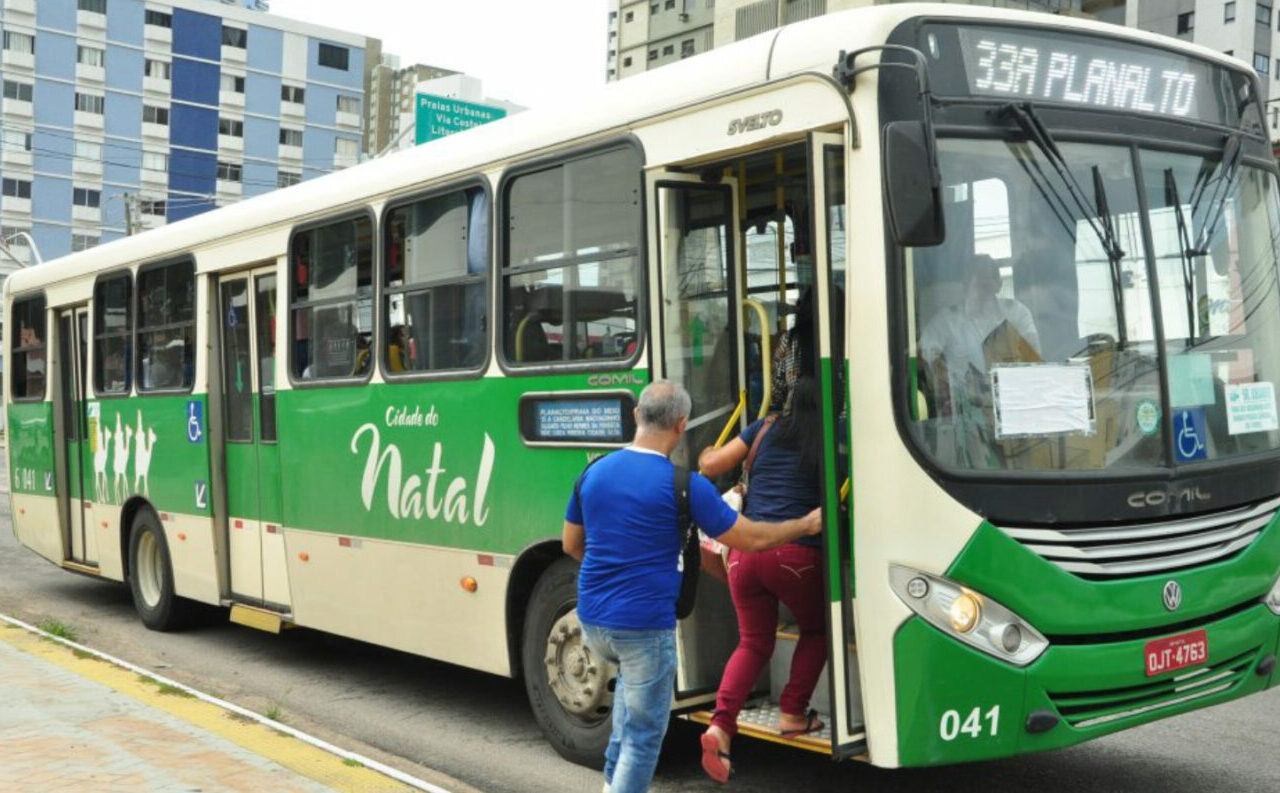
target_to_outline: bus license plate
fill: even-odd
[[[1196,631],[1151,641],[1146,644],[1144,653],[1145,657],[1146,675],[1151,677],[1207,662],[1207,631],[1202,629]]]

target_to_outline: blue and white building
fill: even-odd
[[[377,40],[262,13],[257,2],[218,3],[207,0],[0,0],[2,98],[0,104],[0,236],[10,238],[19,231],[29,232],[48,259],[326,173],[358,162],[363,145],[367,50],[379,52]],[[11,249],[21,258],[30,253],[17,243]]]

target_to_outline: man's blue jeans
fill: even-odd
[[[618,666],[617,684],[614,692],[612,731],[605,755],[605,777],[610,793],[646,793],[652,780],[663,740],[669,723],[676,668],[675,634],[673,629],[653,630],[612,629],[583,623],[584,637],[593,654]]]

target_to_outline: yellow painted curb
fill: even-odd
[[[408,791],[412,788],[365,767],[349,765],[338,757],[290,736],[179,691],[166,693],[154,682],[143,682],[141,676],[92,656],[80,653],[58,643],[40,638],[11,624],[0,630],[0,641],[103,685],[209,732],[213,733],[303,776],[342,793],[384,793]]]

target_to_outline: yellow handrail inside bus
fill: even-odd
[[[713,448],[719,448],[725,444],[733,428],[746,408],[746,389],[740,390],[740,396],[737,405],[732,413],[714,445]]]
[[[772,397],[772,361],[771,340],[769,330],[768,315],[762,303],[752,299],[744,299],[743,305],[753,310],[758,317],[761,335],[762,371],[763,386],[761,403],[757,418],[763,418],[768,414]]]
[[[535,313],[529,313],[520,320],[516,329],[515,348],[515,359],[518,363],[523,361],[524,347],[524,333],[528,323],[535,315]]]
[[[851,484],[850,478],[846,478],[841,486],[839,493],[839,501],[842,503],[846,501],[850,492]]]

